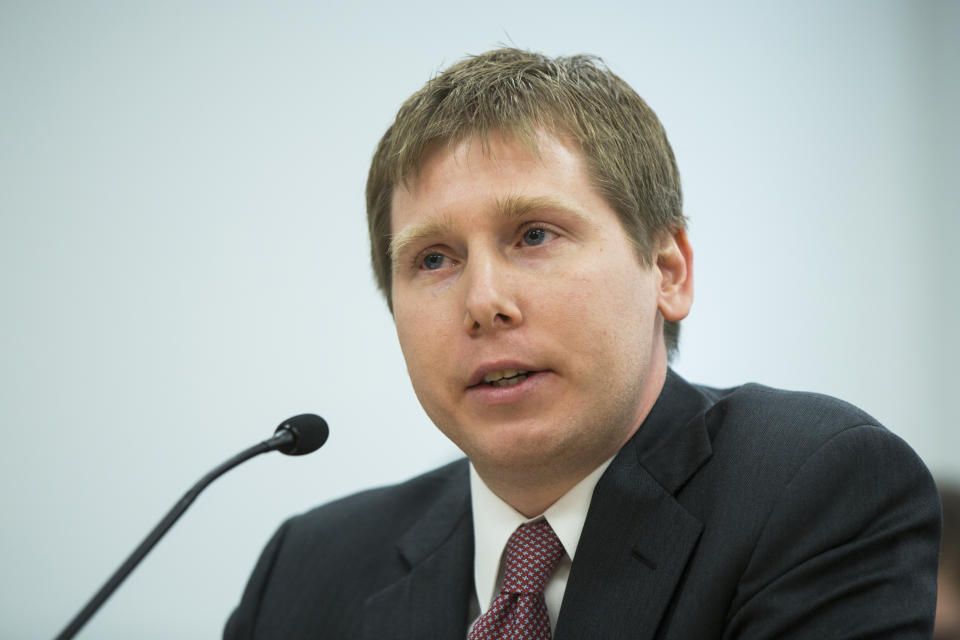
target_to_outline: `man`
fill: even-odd
[[[927,470],[907,446],[858,409],[829,398],[750,385],[723,391],[690,385],[667,367],[693,296],[693,254],[685,232],[678,172],[669,143],[655,115],[628,85],[587,56],[554,59],[506,48],[461,61],[432,80],[404,104],[377,149],[368,178],[367,199],[374,270],[392,311],[413,387],[430,418],[468,457],[403,484],[346,498],[286,522],[269,543],[225,632],[226,638],[630,638],[929,637],[935,604],[939,514],[935,489]]]
[[[942,506],[942,543],[939,560],[938,583],[938,594],[934,632],[934,640],[960,640],[960,488],[954,483],[944,481],[938,485]]]

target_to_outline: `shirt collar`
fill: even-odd
[[[614,457],[611,457],[578,483],[552,505],[540,516],[528,519],[502,500],[487,487],[471,463],[470,468],[470,480],[475,549],[474,566],[475,589],[481,610],[485,610],[496,595],[497,583],[501,560],[508,539],[519,525],[545,518],[557,535],[571,561],[574,557],[595,486]]]

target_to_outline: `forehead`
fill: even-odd
[[[570,200],[572,195],[582,197],[585,191],[593,191],[582,156],[572,141],[540,131],[533,140],[527,141],[508,134],[492,133],[485,137],[475,137],[451,144],[439,144],[429,147],[424,154],[417,172],[398,184],[392,193],[391,212],[391,230],[394,235],[409,223],[426,218],[447,217],[480,207],[495,211],[512,208],[504,204],[514,200]]]

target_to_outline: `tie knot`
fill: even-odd
[[[545,584],[555,566],[564,553],[564,548],[551,527],[545,520],[519,526],[507,541],[503,588],[504,592],[520,594],[522,593],[533,594],[542,592]]]

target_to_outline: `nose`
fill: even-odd
[[[515,295],[517,283],[511,273],[510,268],[494,255],[486,256],[474,255],[468,262],[464,275],[466,284],[464,327],[471,335],[488,331],[505,329],[519,326],[522,322],[522,315]]]

